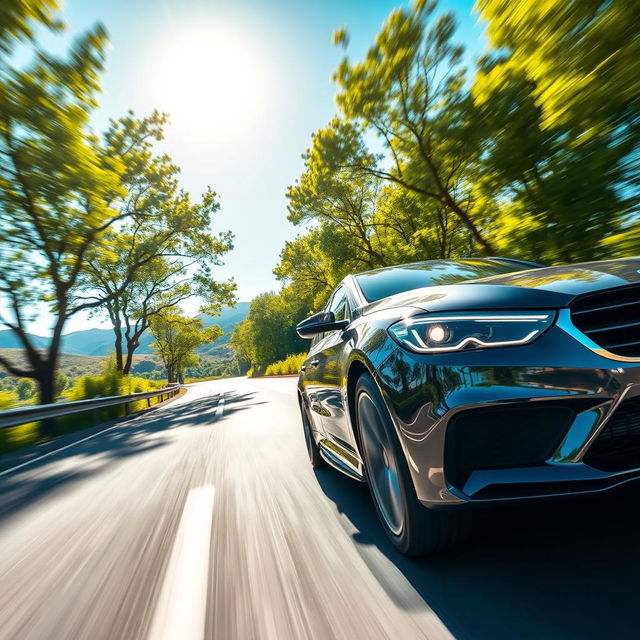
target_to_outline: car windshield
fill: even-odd
[[[423,287],[454,284],[462,281],[486,277],[529,269],[531,266],[520,263],[486,259],[452,261],[444,260],[415,263],[384,268],[359,274],[355,277],[367,301],[371,302],[400,293]]]

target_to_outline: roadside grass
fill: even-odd
[[[303,364],[307,354],[305,353],[300,353],[298,354],[290,354],[284,359],[268,365],[264,371],[264,376],[273,376],[298,374]]]

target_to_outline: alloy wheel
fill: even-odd
[[[375,402],[365,391],[358,396],[358,417],[364,455],[369,483],[380,513],[388,529],[395,535],[399,535],[403,531],[405,516],[405,510],[400,481],[400,468],[394,447],[384,421]]]

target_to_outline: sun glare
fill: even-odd
[[[196,133],[213,133],[218,137],[228,137],[261,121],[269,107],[273,89],[270,85],[271,73],[259,43],[247,33],[226,27],[202,25],[183,29],[164,39],[154,55],[148,80],[150,93],[158,108],[169,113],[174,127]]]

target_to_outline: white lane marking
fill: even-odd
[[[221,394],[219,400],[216,411],[216,418],[218,418],[222,417],[224,410],[224,398],[225,398],[224,394]]]
[[[126,424],[134,421],[142,417],[147,417],[145,412],[141,416],[133,417],[123,423],[121,422],[112,426],[97,432],[79,440],[73,442],[63,447],[54,450],[26,461],[25,462],[0,472],[0,477],[1,477],[9,473],[30,465],[36,462],[47,458],[55,454],[75,446],[81,443],[120,427],[126,426]]]
[[[214,485],[205,485],[191,490],[188,494],[172,550],[159,599],[156,608],[149,635],[149,640],[200,640],[204,637],[207,603],[210,547],[213,515]]]

